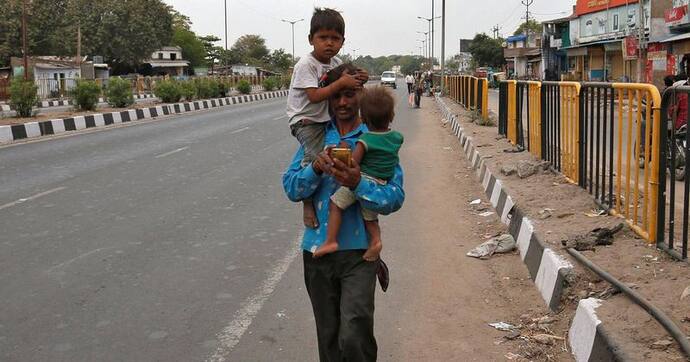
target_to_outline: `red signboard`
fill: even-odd
[[[631,4],[638,3],[638,0],[577,0],[576,7],[576,15],[580,16],[584,14],[592,13],[605,10],[608,8],[612,8],[626,5],[627,4]]]
[[[666,70],[667,75],[672,75],[676,74],[675,69],[676,63],[676,59],[674,55],[672,54],[668,54],[667,57],[667,72]]]
[[[637,59],[638,49],[639,47],[639,43],[637,38],[633,36],[628,36],[623,41],[623,52],[625,60],[630,60]]]
[[[667,25],[671,26],[676,25],[683,24],[688,22],[688,5],[684,5],[682,6],[665,10],[665,21]]]

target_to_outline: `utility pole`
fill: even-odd
[[[446,22],[445,13],[445,0],[442,0],[442,15],[441,44],[441,89],[440,91],[443,96],[445,88],[445,31],[445,26]]]
[[[27,17],[26,4],[26,0],[23,0],[22,21],[22,32],[23,52],[24,74],[24,80],[28,80],[28,57],[27,36],[27,22],[26,15]]]
[[[431,0],[431,70],[433,73],[434,59],[434,50],[435,52],[434,45],[434,34],[435,30],[434,21],[434,8],[435,0]]]
[[[294,27],[295,23],[303,21],[305,19],[302,19],[291,21],[283,19],[280,20],[283,22],[289,23],[291,24],[292,32],[292,64],[294,67],[295,61],[295,56],[294,43],[295,45],[294,38]]]
[[[79,73],[81,79],[81,28],[80,23],[78,23],[77,28],[77,46],[76,59],[76,63]]]
[[[228,48],[228,44],[227,29],[227,0],[224,0],[224,10],[225,28],[225,49],[227,52]]]
[[[646,82],[643,79],[644,68],[643,66],[644,36],[645,32],[644,19],[645,16],[644,11],[643,2],[639,1],[637,18],[638,42],[637,67],[637,71],[636,82],[641,83]]]
[[[525,16],[526,22],[526,35],[529,35],[529,6],[532,5],[534,0],[522,0],[521,3],[526,6],[526,18]]]
[[[494,39],[498,39],[499,35],[499,31],[502,29],[497,25],[492,28],[492,34],[493,32]]]

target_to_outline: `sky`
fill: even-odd
[[[441,16],[441,0],[227,0],[228,30],[228,48],[240,36],[246,34],[258,34],[264,38],[269,49],[284,48],[288,54],[292,52],[291,25],[280,20],[305,20],[294,25],[295,37],[294,43],[296,56],[301,56],[311,51],[307,38],[309,30],[309,20],[314,7],[331,7],[340,10],[345,20],[345,44],[340,54],[370,55],[374,56],[419,54],[425,35],[416,32],[427,32],[429,28],[427,20],[418,20],[418,16],[431,18],[432,1],[435,7],[434,16]],[[446,58],[459,52],[459,38],[473,38],[476,33],[484,32],[492,36],[492,27],[498,25],[502,36],[511,35],[524,19],[526,10],[519,0],[481,0],[477,1],[449,0],[446,4]],[[192,19],[192,30],[201,36],[214,34],[222,39],[218,45],[224,46],[224,0],[163,0]],[[533,0],[530,10],[531,16],[541,21],[570,16],[575,0]],[[441,18],[435,21],[434,52],[438,58],[441,52]]]

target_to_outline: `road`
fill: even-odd
[[[3,233],[0,237],[0,361],[151,361],[251,360],[262,361],[316,361],[314,321],[302,281],[300,207],[285,199],[279,179],[297,145],[286,129],[284,98],[181,116],[0,148],[0,215]],[[422,110],[410,110],[404,92],[399,86],[395,126],[407,136],[401,156],[406,173],[406,205],[399,213],[383,218],[384,252],[394,276],[390,292],[377,295],[377,331],[381,360],[495,360],[512,350],[509,344],[494,345],[504,334],[485,325],[498,320],[512,320],[542,304],[517,254],[488,261],[471,260],[463,255],[485,237],[501,229],[494,217],[481,217],[467,207],[469,201],[483,196],[454,139],[440,127],[430,99],[423,99]]]

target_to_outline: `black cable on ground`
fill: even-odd
[[[596,265],[573,248],[568,248],[567,252],[579,262],[592,271],[600,277],[616,287],[633,301],[645,310],[657,320],[678,343],[686,358],[690,358],[690,343],[683,332],[665,313],[645,299],[639,294]]]

